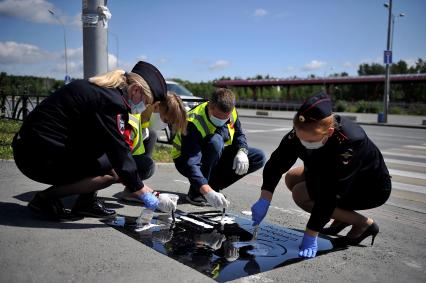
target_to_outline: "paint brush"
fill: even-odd
[[[172,222],[170,226],[170,230],[173,230],[175,226],[176,221],[175,214],[174,210],[173,209],[171,213],[172,215]]]
[[[222,213],[222,214],[220,222],[222,223],[224,219],[225,213],[225,208],[223,208]]]
[[[253,233],[252,241],[253,241],[257,240],[258,231],[259,227],[259,225],[255,225]]]
[[[175,217],[175,213],[173,209],[171,212],[172,218],[173,223],[175,223],[176,219]]]

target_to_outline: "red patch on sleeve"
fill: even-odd
[[[124,134],[125,128],[125,121],[123,119],[121,114],[118,114],[117,117],[117,125],[118,131],[122,134]]]

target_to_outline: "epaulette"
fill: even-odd
[[[345,135],[341,132],[343,131],[338,130],[334,130],[337,131],[336,136],[337,141],[338,139],[339,144],[343,144],[342,143],[349,140],[349,138]]]
[[[287,137],[286,135],[287,140],[291,140],[295,138],[296,136],[295,130],[293,128],[287,135]]]

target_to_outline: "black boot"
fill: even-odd
[[[55,198],[51,198],[47,196],[42,192],[38,192],[30,202],[29,201],[28,207],[35,213],[46,217],[50,220],[59,221],[73,221],[82,219],[82,217],[79,217],[74,214],[68,209],[64,207],[60,199]]]
[[[105,218],[114,217],[116,214],[115,210],[107,208],[103,202],[97,198],[97,192],[86,194],[81,194],[77,199],[72,210],[72,212],[78,215],[97,218]]]

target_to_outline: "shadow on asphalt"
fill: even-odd
[[[25,205],[14,203],[0,202],[0,211],[2,212],[0,215],[0,226],[24,227],[41,228],[75,229],[101,228],[107,228],[109,227],[103,224],[82,223],[72,222],[74,221],[59,222],[50,220],[40,215],[34,213]],[[14,198],[24,202],[29,202],[38,191],[32,191],[14,196]],[[76,197],[67,197],[64,202],[64,206],[72,206]],[[110,207],[112,206],[109,202],[106,206]],[[121,205],[115,204],[116,207],[122,207]]]
[[[12,203],[0,202],[0,211],[2,212],[0,215],[0,226],[24,227],[35,228],[46,228],[69,229],[76,229],[99,228],[109,228],[108,226],[103,224],[99,224],[68,222],[57,222],[49,221],[45,218],[32,213],[28,207],[17,203]]]

